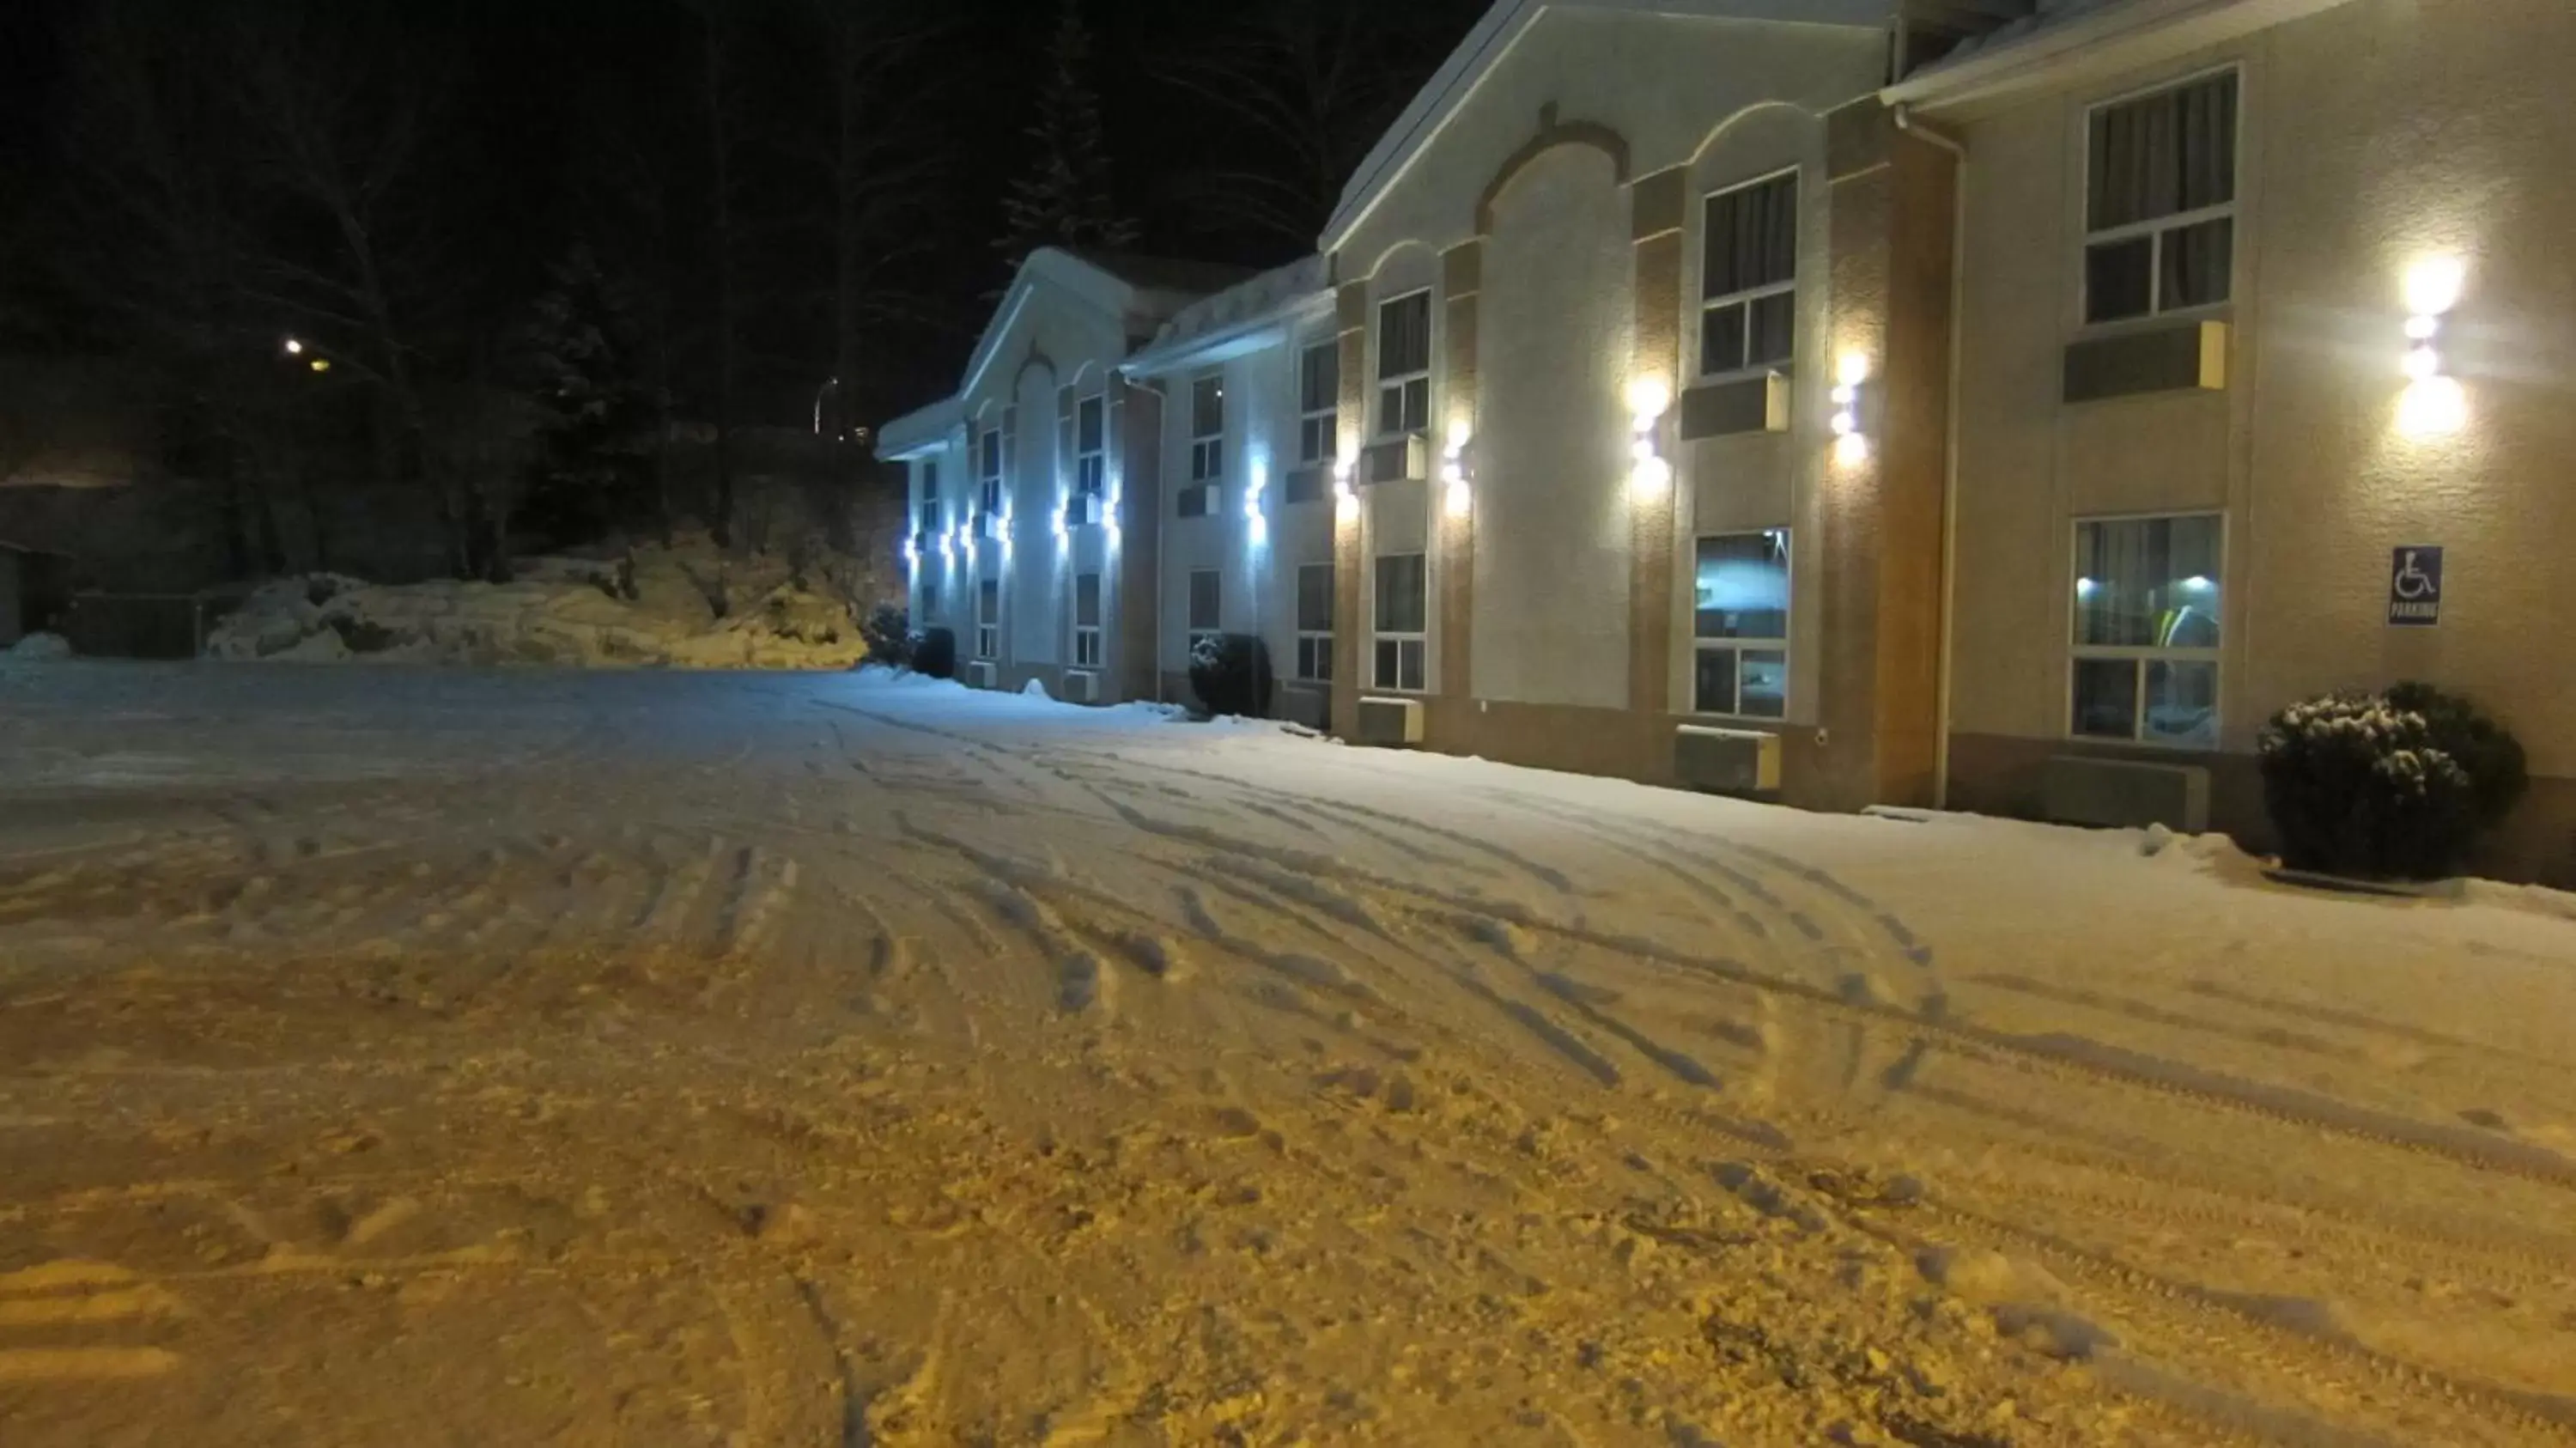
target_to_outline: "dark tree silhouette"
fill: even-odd
[[[1036,101],[1035,115],[1024,133],[1035,148],[1027,171],[1014,181],[1004,199],[1004,232],[996,244],[1005,265],[1015,268],[1037,246],[1118,249],[1134,244],[1139,226],[1117,208],[1100,105],[1091,75],[1092,39],[1078,0],[1064,0]]]

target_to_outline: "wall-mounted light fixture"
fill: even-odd
[[[1626,400],[1631,413],[1632,429],[1630,486],[1633,497],[1643,502],[1662,498],[1670,488],[1674,470],[1663,454],[1662,423],[1672,404],[1671,386],[1659,376],[1640,376],[1629,384]]]
[[[1353,452],[1345,451],[1337,457],[1332,469],[1337,515],[1342,518],[1357,517],[1359,502],[1354,485],[1358,457]]]
[[[2465,287],[2465,263],[2455,255],[2426,258],[2411,266],[2404,280],[2404,301],[2409,314],[2404,326],[2405,347],[2400,368],[2409,383],[2399,403],[2398,421],[2401,432],[2412,437],[2435,437],[2457,432],[2466,422],[2467,406],[2464,388],[2449,372],[2442,346],[2449,313],[2458,305]]]
[[[1108,480],[1102,516],[1109,546],[1114,549],[1121,541],[1120,505],[1123,489],[1123,474],[1112,474]]]
[[[1267,455],[1255,449],[1249,457],[1244,505],[1248,545],[1257,548],[1265,546],[1267,541],[1267,521],[1264,505],[1269,470]]]
[[[1466,461],[1466,452],[1473,438],[1471,425],[1463,420],[1452,421],[1443,457],[1441,474],[1445,487],[1445,512],[1452,518],[1465,518],[1472,511],[1472,492]]]
[[[1856,465],[1868,458],[1869,444],[1863,421],[1865,391],[1871,374],[1869,359],[1863,353],[1847,352],[1839,360],[1835,386],[1830,394],[1834,409],[1829,423],[1835,438],[1835,460],[1846,466]]]

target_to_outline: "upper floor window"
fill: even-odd
[[[1082,399],[1077,405],[1076,438],[1076,492],[1081,495],[1100,496],[1105,494],[1106,458],[1105,397],[1095,396]]]
[[[1798,173],[1792,170],[1716,193],[1708,198],[1704,217],[1700,372],[1704,377],[1786,365],[1794,356],[1798,225]]]
[[[1379,308],[1377,433],[1382,436],[1429,431],[1431,346],[1431,293],[1426,290],[1386,302]]]
[[[938,462],[926,459],[921,465],[919,498],[916,527],[921,533],[935,535],[941,530],[941,512]]]
[[[1339,342],[1327,342],[1306,348],[1300,356],[1300,464],[1313,465],[1327,463],[1335,457],[1338,445]]]
[[[1224,384],[1221,374],[1197,378],[1192,387],[1192,418],[1191,481],[1206,482],[1220,480],[1224,472],[1224,439],[1225,427]]]
[[[1002,510],[1003,442],[1000,429],[989,429],[982,434],[979,455],[980,496],[979,511],[985,515],[998,515]]]
[[[2237,190],[2238,77],[2233,71],[2094,109],[2088,127],[2084,319],[2088,323],[2104,323],[2220,304],[2230,299]]]

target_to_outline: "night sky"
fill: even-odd
[[[454,72],[439,142],[468,158],[454,212],[486,264],[485,306],[495,327],[543,278],[546,266],[581,229],[577,144],[586,109],[607,91],[651,97],[667,76],[680,108],[695,21],[683,0],[419,0],[387,10],[393,25],[444,38]],[[937,396],[952,384],[1001,270],[990,245],[999,225],[997,179],[1011,175],[1029,150],[1021,132],[1055,12],[1047,0],[953,0],[935,9],[948,25],[924,59],[905,105],[931,118],[938,136],[938,171],[923,193],[934,258],[919,264],[926,313],[917,327],[885,332],[892,358],[870,385],[881,414]],[[1225,22],[1230,7],[1212,0],[1090,0],[1085,9],[1097,35],[1096,71],[1120,205],[1144,226],[1138,251],[1260,266],[1292,259],[1299,249],[1282,237],[1259,235],[1189,200],[1183,180],[1214,163],[1253,152],[1231,120],[1161,79],[1172,58]],[[56,305],[46,279],[48,254],[79,243],[45,220],[84,185],[78,162],[66,155],[64,115],[73,107],[69,37],[97,0],[8,0],[0,5],[0,249],[0,346],[19,353],[100,345]],[[1370,16],[1415,83],[1473,22],[1488,0],[1375,0]],[[808,365],[783,358],[755,406],[767,415],[785,412]]]

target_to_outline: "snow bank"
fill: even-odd
[[[507,584],[438,581],[393,587],[328,573],[283,579],[263,587],[213,629],[206,652],[218,660],[325,663],[351,662],[596,667],[847,669],[866,656],[857,621],[849,603],[799,584],[784,557],[731,556],[702,537],[683,537],[671,547],[640,547],[627,559],[542,558],[520,561],[517,580]]]
[[[69,658],[73,651],[68,641],[59,634],[39,632],[24,636],[14,645],[6,649],[0,649],[0,657],[12,663],[40,663]]]

